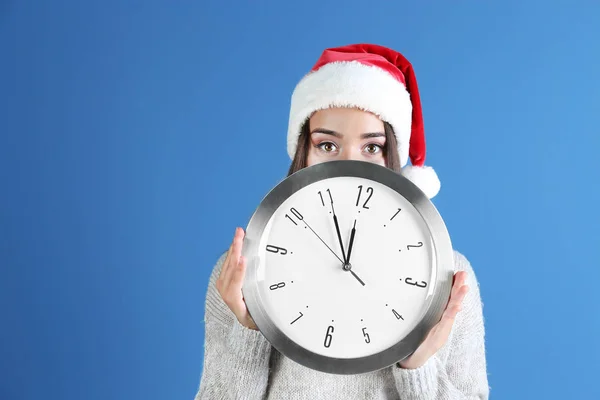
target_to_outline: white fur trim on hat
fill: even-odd
[[[393,128],[397,139],[399,158],[402,167],[407,164],[409,156],[409,143],[411,131],[412,106],[409,93],[403,84],[383,69],[367,65],[354,61],[343,61],[330,63],[307,75],[298,83],[292,95],[287,140],[288,155],[293,159],[296,149],[298,139],[302,126],[315,111],[333,107],[354,107],[371,112],[390,124]]]
[[[402,169],[402,174],[422,190],[426,196],[431,199],[437,195],[441,188],[441,184],[437,174],[432,167],[426,166],[419,167],[408,165]]]

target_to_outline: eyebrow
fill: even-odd
[[[321,128],[317,128],[311,131],[311,135],[315,133],[318,133],[330,135],[340,138],[343,136],[339,133],[335,131]],[[361,137],[363,139],[381,137],[385,137],[385,133],[383,132],[368,132],[362,134]]]

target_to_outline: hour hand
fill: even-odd
[[[346,261],[344,267],[345,270],[350,271],[355,278],[364,286],[365,286],[365,284],[356,274],[352,269],[351,263],[350,262],[351,254],[353,246],[356,230],[356,221],[355,219],[354,224],[351,233]]]
[[[341,236],[341,234],[337,217],[334,209],[333,202],[333,200],[331,204],[332,208],[333,216],[334,223],[336,230],[340,246],[342,252],[343,262],[344,265],[348,263],[348,261],[345,254],[343,242]]]
[[[351,253],[352,251],[354,240],[355,235],[356,231],[356,219],[355,219],[353,227],[351,231],[351,234],[349,242],[347,258],[346,259],[346,264],[350,264]]]

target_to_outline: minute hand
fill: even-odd
[[[344,245],[341,236],[338,220],[335,211],[332,199],[331,204],[332,210],[334,223],[336,230],[342,254],[344,260],[342,262],[344,265],[348,263],[348,259],[346,257],[344,250]]]

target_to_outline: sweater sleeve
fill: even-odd
[[[206,298],[205,311],[205,337],[203,370],[195,400],[244,399],[252,400],[265,398],[269,373],[270,344],[259,331],[252,330],[241,325],[233,313],[224,302],[216,288],[215,284],[221,270],[225,255],[219,258],[210,277]]]
[[[478,282],[474,272],[468,260],[461,253],[455,252],[455,271],[464,270],[468,273],[467,283],[469,290],[463,302],[463,307],[456,318],[450,340],[446,343],[448,354],[447,361],[443,363],[439,354],[434,355],[422,367],[415,369],[403,369],[394,365],[393,374],[401,399],[418,400],[434,399],[439,400],[487,400],[489,396],[489,391],[485,353],[483,312]]]

